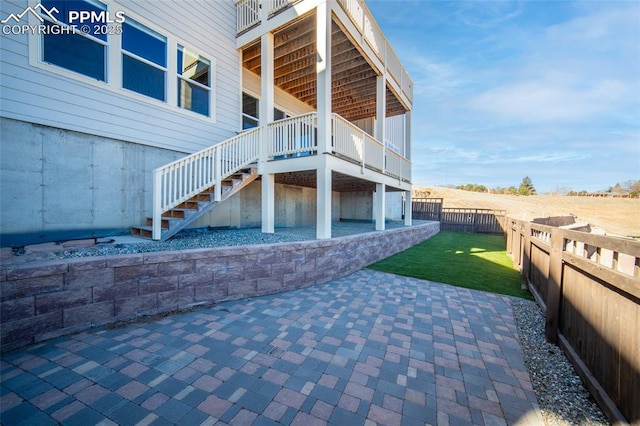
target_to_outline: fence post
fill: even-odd
[[[564,239],[563,231],[560,229],[551,229],[550,244],[551,246],[549,264],[549,272],[545,318],[546,316],[545,328],[545,336],[548,342],[555,344],[558,342],[558,330],[560,314],[560,303],[561,293],[562,271],[563,267],[562,262]]]
[[[507,221],[507,219],[505,216],[505,227],[503,228],[505,235],[505,245],[507,252],[507,254],[511,256],[513,260],[513,256],[511,250],[512,232],[511,227],[510,225],[508,229],[506,225],[511,223],[510,217]]]
[[[522,231],[524,235],[524,240],[522,246],[522,252],[520,262],[522,283],[521,284],[521,289],[528,289],[528,285],[530,281],[531,249],[531,243],[530,239],[531,235],[531,224],[528,222],[524,224],[524,228]]]

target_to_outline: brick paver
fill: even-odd
[[[435,424],[543,424],[524,362],[508,297],[365,270],[324,285],[242,301],[223,303],[218,306],[117,329],[106,329],[60,338],[2,355],[1,369],[0,422],[7,425],[62,424],[304,424],[394,425]]]

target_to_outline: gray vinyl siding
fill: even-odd
[[[40,67],[29,65],[29,42],[36,39],[25,35],[3,35],[0,47],[0,115],[4,117],[131,142],[183,152],[193,152],[222,141],[234,135],[239,128],[240,92],[239,58],[235,45],[235,8],[232,0],[201,2],[179,1],[130,0],[110,4],[111,11],[123,10],[144,18],[151,28],[166,36],[172,36],[185,46],[196,50],[212,61],[214,81],[212,110],[215,120],[208,120],[179,111],[176,106],[164,105],[158,101],[128,94],[124,89],[100,83],[92,83],[82,77],[72,78],[57,72],[55,67],[44,64]],[[3,19],[10,13],[19,13],[28,6],[27,0],[2,0],[0,4],[0,15]],[[166,78],[175,78],[174,70],[169,70]],[[169,46],[168,55],[176,55]]]

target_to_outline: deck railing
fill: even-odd
[[[410,161],[394,151],[349,121],[334,113],[332,117],[332,134],[331,149],[332,153],[358,164],[363,168],[367,168],[409,182],[411,178],[411,165]],[[288,118],[268,124],[266,131],[269,140],[266,155],[269,161],[317,154],[318,145],[317,134],[317,113],[314,112]]]
[[[238,0],[236,3],[236,22],[237,26],[236,30],[238,34],[250,28],[260,22],[261,18],[261,4],[262,0]]]
[[[366,41],[380,60],[385,61],[386,41],[379,27],[366,7],[363,2],[365,9],[363,26],[364,26],[363,34]]]
[[[359,31],[362,32],[364,27],[363,28],[364,18],[364,11],[361,0],[339,0],[338,3],[340,4]]]
[[[404,179],[407,172],[406,168],[407,164],[410,168],[410,163],[403,157],[389,148],[386,153],[386,172],[390,175],[396,177],[400,179]]]
[[[337,154],[352,160],[360,164],[363,168],[367,167],[372,168],[384,173],[384,145],[371,136],[367,133],[339,115],[334,113],[332,119],[333,151]]]
[[[387,41],[368,8],[363,0],[338,0],[338,2],[361,34],[366,43],[368,44],[376,55],[384,64],[389,73],[411,102],[413,99],[413,84],[408,74],[401,64],[397,56]]]
[[[298,1],[299,0],[269,0],[269,15],[272,15],[288,7],[289,5],[294,3]]]
[[[153,203],[153,222],[152,237],[155,241],[161,238],[161,222],[162,214],[206,189],[215,186],[216,198],[219,199],[220,189],[220,182],[240,169],[258,160],[259,147],[261,138],[261,129],[257,128],[243,133],[226,141],[195,153],[154,170]]]
[[[269,160],[280,158],[278,157],[309,155],[317,150],[317,113],[314,112],[281,120],[271,123],[267,127],[270,142],[267,154]]]

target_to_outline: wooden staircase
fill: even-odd
[[[211,210],[219,203],[231,197],[258,177],[257,169],[253,167],[247,167],[220,181],[221,187],[221,194],[219,202],[215,200],[215,186],[209,187],[191,198],[162,213],[161,226],[161,241],[165,241],[180,231],[184,229],[203,215]],[[131,227],[131,235],[152,239],[153,218],[148,217],[145,225],[135,226]]]

